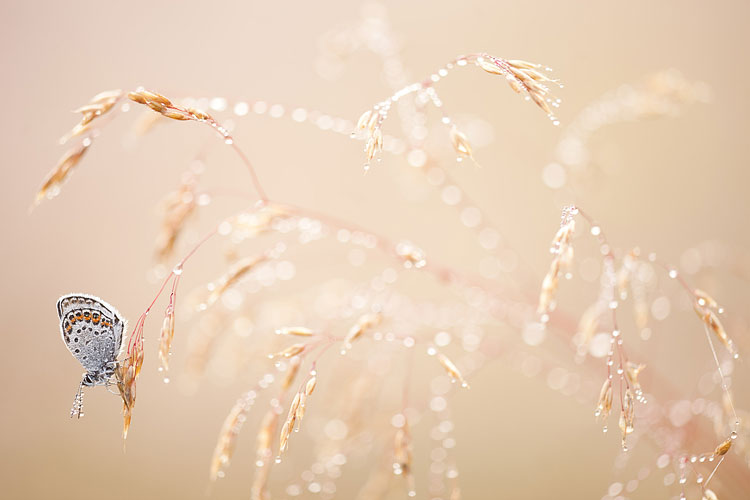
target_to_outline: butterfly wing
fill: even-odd
[[[61,332],[63,340],[70,351],[88,372],[101,372],[107,364],[115,360],[119,354],[121,348],[123,334],[126,324],[117,310],[107,303],[96,297],[84,294],[69,294],[61,297],[57,303],[57,310],[60,321]]]

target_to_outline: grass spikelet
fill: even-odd
[[[118,389],[123,402],[123,438],[126,440],[132,417],[132,413],[136,399],[136,383],[142,367],[145,353],[143,343],[143,331],[146,314],[145,312],[138,320],[130,337],[128,345],[127,354],[124,359],[119,362],[115,370],[115,376]]]
[[[625,374],[630,385],[634,393],[637,401],[642,401],[643,397],[642,389],[640,383],[638,379],[640,372],[647,366],[629,361],[625,364]]]
[[[575,229],[575,216],[579,211],[573,206],[568,206],[563,211],[561,226],[553,239],[550,251],[554,256],[549,269],[543,281],[541,289],[537,311],[540,314],[544,315],[555,309],[555,297],[557,290],[560,276],[563,270],[570,268],[573,258],[573,248],[571,244],[571,239]]]
[[[466,158],[470,159],[476,163],[475,159],[474,159],[471,146],[465,134],[459,130],[455,124],[452,124],[450,131],[450,137],[453,148],[457,155],[462,158]]]
[[[227,219],[222,223],[219,229],[219,233],[225,235],[231,234],[233,243],[237,244],[248,239],[253,238],[270,230],[274,222],[289,216],[289,211],[282,206],[273,204],[268,204],[260,209],[250,212],[243,212]]]
[[[112,109],[122,96],[122,90],[111,90],[102,92],[93,97],[89,103],[74,110],[74,113],[82,113],[81,121],[69,132],[59,140],[60,144],[64,144],[72,138],[87,132],[91,129],[91,124],[95,119],[104,115]]]
[[[716,310],[718,308],[718,304],[715,299],[706,292],[702,290],[698,289],[694,289],[693,292],[696,298],[697,306],[704,307]]]
[[[81,159],[92,143],[90,139],[86,137],[79,146],[70,150],[63,155],[53,169],[48,173],[36,195],[34,203],[36,205],[40,203],[45,197],[53,197],[57,195],[61,185]]]
[[[189,173],[185,177],[177,190],[169,194],[163,199],[161,204],[162,218],[161,227],[156,240],[156,258],[163,263],[173,255],[176,241],[190,216],[194,213],[197,206],[196,193],[195,195],[196,181],[195,176]]]
[[[314,331],[308,328],[302,327],[286,327],[284,328],[277,329],[275,333],[278,335],[285,335],[296,336],[309,337],[315,335]]]
[[[696,301],[695,306],[695,310],[708,329],[714,333],[721,343],[725,346],[727,350],[735,359],[739,357],[739,354],[736,349],[732,340],[728,336],[717,314],[712,310],[705,307],[701,306]]]
[[[461,373],[454,363],[445,355],[442,353],[438,353],[437,358],[440,363],[452,380],[460,382],[461,386],[465,388],[469,388],[469,385],[463,377]]]
[[[553,116],[551,107],[559,107],[560,100],[552,97],[550,90],[550,84],[561,86],[558,81],[550,78],[540,71],[543,66],[520,60],[506,60],[484,53],[461,56],[451,62],[424,81],[412,83],[400,89],[384,101],[380,102],[360,115],[355,128],[365,140],[366,170],[370,168],[370,162],[383,150],[383,138],[382,125],[393,105],[410,94],[417,94],[418,98],[426,99],[439,109],[444,106],[435,89],[435,84],[453,69],[466,66],[470,63],[491,74],[504,76],[513,90],[526,96],[540,107],[556,125],[560,122]],[[451,139],[454,148],[459,156],[473,159],[470,146],[465,136],[453,126],[451,130]],[[451,119],[444,114],[443,119],[444,123],[451,123]],[[353,136],[358,136],[356,131]]]
[[[309,396],[313,393],[316,386],[317,381],[317,377],[315,376],[311,376],[306,383],[305,388],[305,393],[308,397]]]
[[[379,313],[369,313],[361,316],[356,323],[352,326],[344,340],[344,350],[348,350],[352,348],[352,343],[363,335],[367,331],[379,325],[382,320],[382,315]]]
[[[154,111],[167,118],[180,121],[194,121],[207,123],[215,129],[230,144],[234,141],[228,131],[224,128],[209,114],[203,111],[192,108],[184,107],[179,106],[163,95],[140,88],[135,91],[128,93],[128,98],[134,102],[147,106]]]
[[[551,105],[559,103],[551,97],[549,84],[559,85],[558,81],[550,78],[540,71],[542,69],[541,65],[521,60],[507,60],[486,54],[476,56],[467,56],[466,61],[472,60],[476,65],[488,73],[504,76],[514,91],[525,94],[541,109],[548,115],[552,115]]]
[[[288,441],[292,431],[294,430],[295,423],[302,398],[302,393],[297,392],[290,406],[286,420],[281,429],[279,440],[279,453],[285,452],[288,447]]]
[[[291,358],[289,363],[289,367],[283,380],[281,386],[282,390],[285,391],[290,387],[297,375],[301,364],[301,358],[297,356]]]
[[[718,498],[716,494],[710,489],[705,489],[703,492],[702,500],[718,500]]]
[[[731,439],[727,439],[717,446],[714,452],[714,456],[722,456],[728,453],[732,445],[732,441]]]
[[[144,354],[142,343],[136,342],[128,356],[119,364],[115,372],[119,392],[123,401],[123,438],[126,440],[132,417],[132,413],[136,400],[136,382],[140,372],[143,362]]]
[[[409,268],[415,268],[419,269],[424,267],[427,263],[425,254],[423,250],[412,243],[408,241],[402,241],[397,244],[395,249],[396,253],[402,260],[404,267]]]
[[[282,357],[283,358],[290,358],[298,355],[305,351],[308,345],[303,343],[298,343],[290,346],[274,354],[270,354],[268,357],[271,359]]]
[[[219,279],[217,283],[209,284],[210,292],[206,304],[209,306],[213,305],[223,294],[228,289],[239,281],[256,266],[268,258],[264,255],[250,256],[235,263],[227,273]]]
[[[613,397],[613,393],[612,382],[610,378],[607,378],[601,388],[597,406],[595,411],[595,415],[603,420],[607,419],[611,412]]]
[[[415,496],[415,487],[412,466],[412,444],[408,424],[406,423],[396,431],[394,443],[394,457],[393,470],[394,474],[403,476],[407,482],[408,496],[412,497]]]
[[[251,392],[239,399],[231,409],[222,426],[212,458],[209,475],[211,482],[224,476],[224,471],[230,463],[235,448],[237,437],[246,419],[247,412],[251,406],[254,398],[249,396],[254,392]]]
[[[278,421],[279,415],[276,410],[272,408],[265,415],[262,421],[256,440],[256,466],[261,467],[271,459],[272,455],[272,441]]]
[[[168,308],[164,318],[160,335],[158,355],[162,369],[166,372],[168,369],[171,345],[174,337],[175,321],[175,315],[173,306],[170,305]]]
[[[631,389],[626,389],[620,414],[619,425],[621,432],[623,450],[627,450],[627,445],[626,440],[628,435],[634,431],[635,408],[634,406],[635,400],[634,395]]]
[[[577,344],[581,346],[587,346],[597,331],[600,322],[601,310],[599,303],[594,303],[585,310],[579,321],[577,334],[575,339]]]
[[[278,421],[278,413],[273,408],[268,411],[264,417],[257,437],[256,452],[256,467],[251,488],[250,500],[264,500],[268,498],[268,479],[270,472],[270,465],[272,454],[272,441]]]

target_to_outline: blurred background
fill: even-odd
[[[167,122],[141,138],[132,133],[140,111],[125,114],[106,128],[56,198],[28,211],[42,179],[65,150],[56,141],[78,121],[70,112],[102,90],[143,86],[173,97],[222,97],[230,104],[215,113],[233,123],[235,140],[251,158],[270,196],[345,218],[397,240],[413,240],[431,257],[469,271],[477,271],[477,239],[402,156],[388,154],[364,176],[362,142],[317,127],[252,112],[240,117],[231,112],[234,103],[261,101],[323,112],[351,120],[393,92],[383,80],[381,60],[365,49],[337,57],[337,34],[355,30],[367,16],[386,20],[411,82],[421,80],[461,53],[479,52],[548,64],[564,83],[558,128],[496,78],[473,68],[455,72],[437,86],[448,113],[464,124],[481,168],[452,162],[449,146],[442,150],[455,177],[501,231],[503,244],[516,250],[509,268],[523,285],[538,286],[549,264],[548,247],[564,203],[576,202],[599,221],[615,247],[625,250],[638,246],[673,264],[692,267],[693,281],[723,302],[738,345],[748,347],[748,198],[747,139],[750,123],[746,59],[748,2],[637,1],[622,5],[603,2],[323,2],[135,2],[124,4],[76,1],[36,3],[5,1],[0,5],[0,61],[4,96],[2,211],[3,338],[0,431],[3,455],[0,477],[6,498],[178,497],[203,499],[209,490],[208,466],[221,424],[238,395],[261,373],[251,365],[246,374],[229,378],[213,373],[190,385],[180,381],[188,322],[178,316],[171,384],[163,384],[154,364],[145,366],[127,449],[123,452],[119,401],[102,389],[87,391],[86,418],[72,422],[67,415],[82,370],[61,342],[54,305],[60,295],[75,291],[92,293],[115,305],[133,323],[155,294],[153,243],[159,229],[156,207],[197,154],[204,151],[205,185],[249,191],[243,167],[204,126]],[[602,434],[591,413],[597,390],[572,396],[550,387],[546,376],[527,376],[509,363],[490,363],[470,380],[472,388],[452,397],[457,461],[463,498],[603,498],[617,480],[618,436]],[[699,323],[673,284],[659,293],[673,298],[672,314],[656,324],[648,343],[632,332],[631,351],[652,361],[676,389],[666,400],[698,397],[700,376],[713,366]],[[563,165],[561,145],[582,110],[597,100],[627,84],[644,85],[652,74],[671,69],[670,78],[690,82],[688,95],[655,112],[646,111],[593,133],[585,168],[574,172]],[[293,260],[300,277],[291,290],[304,292],[325,277],[348,278],[345,252],[294,251]],[[247,428],[227,477],[211,488],[211,498],[246,498],[252,478],[255,431]],[[185,291],[221,275],[220,245],[207,246],[182,277]],[[218,219],[247,204],[229,197],[201,210],[181,244],[180,254]],[[274,497],[285,498],[284,486],[306,466],[304,428],[293,455],[272,476]],[[664,484],[662,472],[643,480],[633,498],[669,498],[677,492]],[[590,283],[564,302],[573,317],[595,300],[598,288]],[[339,478],[337,498],[351,498],[370,464]],[[147,355],[154,359],[161,312],[146,325]],[[427,468],[428,437],[414,437],[416,470]],[[747,367],[740,361],[737,394],[740,406],[748,407]],[[636,453],[652,466],[659,448],[645,440]],[[398,136],[396,114],[384,126]],[[425,280],[414,285],[427,293],[435,283]],[[582,372],[598,387],[601,375]],[[590,239],[581,253],[596,253]],[[434,114],[435,134],[445,132]],[[573,358],[569,348],[559,358]]]

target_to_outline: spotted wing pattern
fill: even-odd
[[[70,294],[61,297],[57,303],[57,308],[63,340],[72,354],[82,365],[87,372],[94,373],[101,372],[108,363],[115,361],[121,348],[125,322],[117,311],[110,305],[96,297],[84,294]]]

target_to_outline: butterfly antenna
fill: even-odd
[[[83,381],[79,385],[78,390],[76,394],[70,416],[71,418],[75,416],[79,419],[84,416],[83,409]]]

